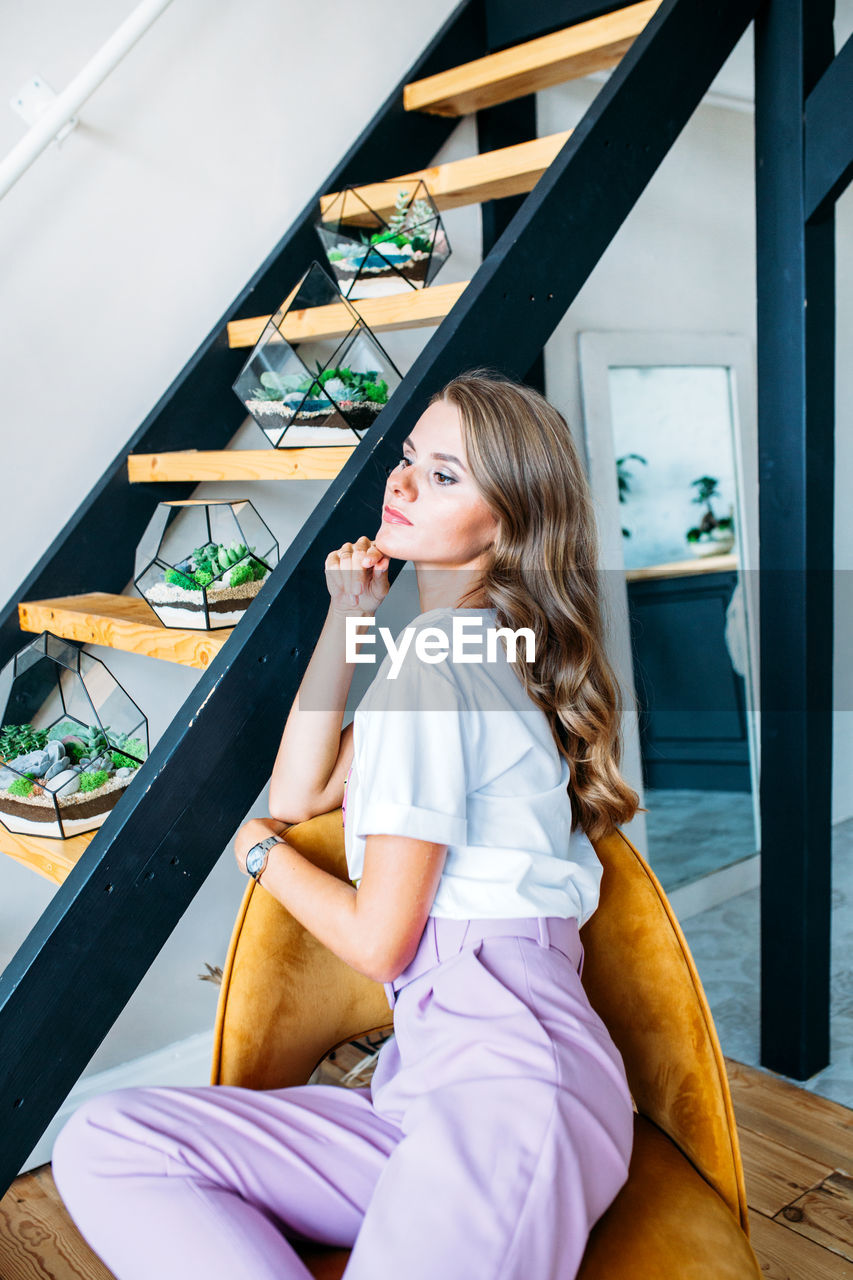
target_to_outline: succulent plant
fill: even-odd
[[[78,735],[81,739],[82,745],[81,755],[87,756],[93,759],[104,751],[110,749],[110,744],[106,735],[109,730],[109,726],[104,726],[102,730],[101,726],[81,726],[78,731]]]
[[[5,760],[9,760],[33,750],[39,750],[43,748],[48,740],[48,730],[33,729],[32,725],[28,723],[20,725],[6,725],[0,731],[0,756]]]
[[[393,242],[400,248],[409,243],[413,249],[428,252],[432,248],[434,229],[430,224],[435,218],[435,212],[429,201],[417,199],[409,203],[409,195],[405,189],[398,191],[395,203],[395,208],[390,217],[386,230],[372,233],[365,242],[372,245]]]
[[[280,374],[269,369],[260,374],[260,385],[251,392],[253,399],[276,401],[281,401],[290,393],[296,392],[300,393],[309,390],[313,381],[311,377],[297,373],[287,374]]]

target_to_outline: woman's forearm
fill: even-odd
[[[353,968],[369,977],[374,977],[375,963],[371,950],[372,943],[365,933],[357,913],[357,891],[352,885],[312,863],[291,846],[285,842],[271,847],[267,865],[258,881],[261,887],[282,903],[295,918],[324,945]]]
[[[322,794],[329,781],[339,753],[343,718],[353,674],[353,666],[346,662],[346,618],[334,612],[331,606],[286,722],[270,781],[270,811],[273,816],[295,821],[310,815],[313,800]]]

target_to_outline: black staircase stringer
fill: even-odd
[[[231,321],[274,312],[321,248],[313,228],[320,196],[350,183],[369,182],[428,166],[459,121],[403,110],[403,85],[486,53],[481,0],[462,0],[436,35],[254,275],[226,311],[143,422],[113,461],[0,612],[0,666],[24,644],[18,624],[18,602],[96,591],[121,593],[133,576],[135,548],[159,500],[190,496],[195,483],[128,483],[127,455],[184,449],[225,449],[245,419],[245,411],[230,387],[246,358],[246,351],[228,348],[226,325]],[[91,565],[98,565],[98,583],[91,581]]]
[[[123,796],[0,979],[0,1123],[5,1139],[0,1157],[0,1193],[7,1186],[158,953],[267,779],[283,726],[328,608],[323,566],[328,549],[378,527],[387,463],[396,460],[401,442],[433,391],[462,369],[485,362],[516,374],[527,369],[570,305],[753,16],[758,0],[666,0],[499,239],[459,302],[426,346],[375,426],[363,439],[290,546],[264,589],[156,745],[133,788]],[[560,254],[543,255],[542,245],[560,243]]]

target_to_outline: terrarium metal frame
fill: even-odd
[[[149,754],[148,719],[103,661],[46,630],[12,657],[0,673],[0,690],[8,684],[0,727],[0,823],[13,834],[65,839],[99,828]],[[121,710],[127,729],[115,729],[116,707],[105,724],[102,713],[117,693],[123,702]]]
[[[354,305],[342,293],[320,263],[314,260],[284,305],[271,317],[232,387],[271,444],[276,448],[321,447],[358,443],[372,426],[403,377]],[[305,318],[313,309],[333,306],[351,321],[344,333],[338,316],[333,334],[315,336]],[[286,443],[283,438],[296,427],[297,431]]]
[[[166,628],[212,631],[236,625],[262,588],[279,559],[279,543],[250,499],[192,499],[164,501],[158,505],[137,547],[134,585]],[[176,561],[163,554],[164,542],[174,535],[182,513],[202,512],[205,538]],[[237,534],[228,542],[220,541],[211,519],[211,508],[228,508]],[[264,552],[258,551],[258,538],[263,538]]]
[[[424,181],[420,179],[412,183],[390,182],[369,184],[372,191],[383,188],[396,191],[396,199],[383,202],[384,209],[395,207],[388,220],[369,204],[361,193],[363,187],[351,185],[336,193],[328,203],[321,201],[320,214],[314,225],[343,296],[358,299],[403,291],[403,286],[414,289],[428,287],[451,254],[451,248],[441,215]]]

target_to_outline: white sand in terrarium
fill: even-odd
[[[174,583],[161,582],[147,588],[144,593],[145,597],[150,603],[159,605],[180,603],[195,605],[203,609],[204,598],[202,590],[188,590]],[[217,587],[211,584],[207,589],[207,597],[209,605],[222,601],[251,598],[255,596],[266,580],[266,574],[264,579],[247,581],[234,586],[225,586]]]
[[[59,796],[59,807],[62,818],[62,831],[57,821],[30,820],[16,813],[6,812],[3,808],[3,798],[32,808],[57,814],[54,801],[45,794],[27,797],[9,796],[7,792],[0,792],[0,821],[16,834],[32,834],[42,836],[66,837],[94,829],[103,823],[111,808],[80,818],[73,817],[75,806],[87,801],[98,800],[109,793],[125,789],[132,780],[136,770],[133,775],[121,777],[112,774],[106,783],[95,791],[84,792],[79,791],[70,796]]]
[[[321,418],[330,416],[334,411],[332,404],[313,410],[309,410],[303,407],[287,405],[282,401],[250,399],[245,402],[249,412],[253,414],[269,415],[273,414],[281,417],[283,427],[298,413],[299,418]]]
[[[202,590],[187,590],[174,583],[160,582],[145,590],[145,597],[156,610],[163,625],[187,629],[208,630]],[[254,598],[267,579],[266,574],[264,579],[248,581],[233,587],[208,587],[207,592],[210,621],[215,624],[211,629],[236,625],[244,615],[247,605],[236,609],[213,609],[214,603],[232,600],[249,600]]]
[[[281,448],[313,446],[319,443],[333,445],[359,444],[359,436],[349,428],[312,427],[299,425],[290,427],[282,439]],[[280,429],[262,429],[274,445],[281,437]]]
[[[345,296],[352,300],[381,296],[388,296],[403,293],[411,293],[411,285],[406,283],[399,275],[377,279],[367,279],[362,275]],[[347,282],[345,278],[341,282],[341,289],[345,291]]]
[[[101,825],[111,810],[107,810],[81,819],[70,819],[63,814],[62,831],[57,820],[49,822],[35,822],[14,814],[9,814],[0,809],[0,822],[15,834],[31,834],[39,836],[65,838],[95,829]]]

